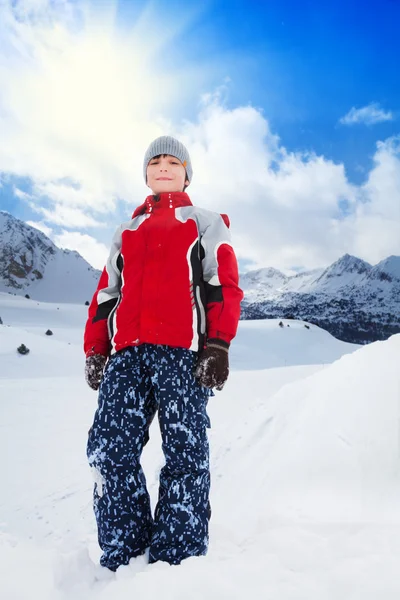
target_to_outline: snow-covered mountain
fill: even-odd
[[[358,258],[346,254],[327,268],[307,271],[290,277],[273,268],[265,268],[251,271],[241,276],[241,286],[245,293],[242,309],[242,319],[289,318],[302,319],[316,324],[342,340],[354,343],[364,343],[386,338],[400,331],[400,256],[391,256],[374,266]],[[83,303],[91,298],[99,278],[100,273],[88,264],[77,252],[59,249],[45,234],[21,221],[4,211],[0,211],[0,290],[19,295],[29,295],[32,299],[49,302],[72,302]]]
[[[8,213],[0,210],[0,291],[21,295],[28,294],[31,299],[52,302],[70,302],[83,303],[88,300],[90,301],[96,287],[100,273],[96,270],[77,252],[58,248],[45,234]]]
[[[314,270],[288,277],[274,269],[261,269],[249,272],[242,276],[240,282],[245,294],[242,310],[242,319],[257,319],[283,317],[302,319],[314,323],[327,330],[340,339],[351,342],[364,343],[386,338],[395,333],[400,332],[400,256],[390,256],[374,266],[356,257],[346,254],[327,268]]]

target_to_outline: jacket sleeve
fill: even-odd
[[[216,214],[205,230],[201,239],[201,244],[203,251],[202,265],[206,296],[206,306],[207,338],[222,340],[228,346],[236,334],[240,315],[240,304],[243,297],[243,293],[239,286],[238,263],[232,246],[228,216]]]
[[[84,333],[84,351],[87,357],[94,354],[101,354],[108,357],[110,347],[110,343],[108,327],[108,317],[116,306],[119,299],[121,284],[122,260],[121,251],[121,237],[122,227],[120,226],[116,231],[113,238],[110,253],[106,265],[102,271],[96,291],[93,296],[88,312],[88,317]]]

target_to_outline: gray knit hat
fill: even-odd
[[[176,139],[170,136],[161,136],[153,141],[148,148],[145,154],[144,161],[143,170],[145,182],[147,183],[147,166],[151,159],[158,155],[167,154],[178,158],[186,169],[187,178],[191,183],[193,172],[190,157],[186,147]]]

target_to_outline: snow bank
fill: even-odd
[[[399,434],[400,374],[398,369],[400,352],[400,334],[384,342],[377,342],[346,356],[312,376],[283,387],[270,399],[260,397],[253,402],[241,430],[239,445],[234,443],[225,464],[221,466],[222,480],[218,483],[217,512],[234,496],[239,500],[234,507],[235,518],[245,530],[251,521],[254,526],[260,515],[272,515],[310,522],[341,522],[400,523],[400,459]]]
[[[230,351],[230,360],[233,368],[243,370],[251,370],[300,365],[329,364],[343,355],[357,350],[360,346],[340,341],[324,330],[314,325],[311,325],[299,320],[275,319],[266,320],[240,321],[238,332]],[[281,321],[283,327],[278,326]]]

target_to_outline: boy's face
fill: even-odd
[[[152,158],[147,167],[147,184],[154,194],[158,194],[162,192],[172,192],[183,191],[185,186],[189,185],[189,180],[185,181],[186,173],[185,167],[183,165],[177,158],[170,155],[159,155],[161,156]]]

